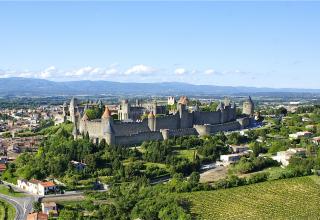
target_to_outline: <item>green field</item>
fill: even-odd
[[[23,197],[26,195],[23,193],[19,192],[15,192],[15,191],[11,193],[12,192],[10,192],[8,187],[4,185],[0,185],[0,194],[2,194],[14,197]]]
[[[195,216],[196,219],[279,219],[319,219],[320,213],[320,178],[315,176],[310,177],[302,177],[290,179],[272,181],[256,184],[228,189],[213,191],[194,192],[190,194],[184,194],[191,202],[191,211]]]
[[[14,207],[10,204],[9,204],[3,200],[0,199],[0,220],[9,220],[14,219],[15,215],[15,211]]]

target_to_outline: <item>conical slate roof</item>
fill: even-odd
[[[85,112],[82,118],[82,120],[86,121],[89,120],[89,119],[86,113]]]
[[[106,105],[105,110],[102,116],[102,119],[107,119],[111,117],[111,113],[108,107]]]

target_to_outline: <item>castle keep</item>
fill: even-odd
[[[144,141],[159,140],[165,140],[172,137],[191,135],[209,135],[221,131],[227,131],[240,129],[248,126],[250,122],[250,118],[246,117],[237,119],[236,114],[236,105],[229,102],[220,103],[216,110],[212,112],[206,112],[197,110],[190,112],[187,108],[186,101],[178,102],[176,111],[172,114],[158,116],[155,112],[162,108],[154,103],[150,107],[148,116],[143,119],[135,121],[125,121],[131,117],[135,120],[143,111],[141,105],[134,108],[130,108],[130,104],[126,101],[122,102],[118,110],[119,120],[114,120],[108,107],[106,107],[101,119],[90,120],[83,109],[77,105],[77,101],[73,98],[69,106],[70,119],[74,124],[73,134],[76,139],[80,134],[88,134],[91,139],[97,143],[104,138],[109,145],[119,145],[126,146],[140,144]]]

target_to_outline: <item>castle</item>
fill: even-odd
[[[126,100],[121,102],[118,111],[118,116],[120,120],[114,120],[108,107],[106,107],[101,119],[90,120],[84,111],[88,106],[83,107],[78,105],[77,99],[73,98],[70,103],[69,110],[65,104],[63,108],[64,113],[74,125],[73,135],[76,139],[82,134],[88,134],[90,138],[97,143],[104,139],[110,145],[116,145],[127,146],[140,144],[144,141],[161,140],[165,140],[169,138],[190,135],[200,135],[200,136],[213,134],[220,131],[228,131],[241,129],[249,126],[251,119],[247,116],[237,118],[237,108],[235,104],[231,104],[230,101],[220,102],[216,110],[211,112],[200,111],[197,109],[191,112],[187,108],[188,98],[182,97],[178,103],[176,111],[172,114],[158,114],[159,111],[163,113],[164,106],[157,106],[156,101],[147,107],[143,107],[137,103],[133,106]],[[149,112],[147,117],[141,120],[141,115],[146,112]]]

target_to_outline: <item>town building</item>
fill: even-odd
[[[57,210],[57,206],[55,202],[43,202],[41,203],[42,213],[48,214],[46,215],[50,216],[57,216],[58,214]]]
[[[312,137],[312,142],[317,145],[320,145],[320,137],[314,137],[313,139]]]
[[[304,132],[298,132],[293,134],[289,134],[289,138],[294,140],[307,137],[311,137],[312,136],[312,132],[306,131],[302,131]]]
[[[249,146],[247,145],[229,145],[229,146],[233,153],[240,153],[245,152],[249,150]]]
[[[18,187],[33,194],[39,195],[43,196],[51,193],[55,193],[57,189],[56,185],[52,182],[51,181],[47,181],[43,182],[35,179],[32,179],[29,181],[22,179],[17,181]]]
[[[39,213],[35,212],[37,213],[32,213],[27,215],[27,220],[48,220],[48,215],[44,213]]]
[[[224,164],[222,165],[227,165],[232,164],[238,162],[243,154],[238,154],[239,153],[235,154],[230,154],[224,155],[220,155],[220,161]]]
[[[306,149],[302,148],[290,148],[286,151],[283,151],[277,152],[277,155],[272,157],[273,160],[275,160],[280,163],[284,166],[288,166],[289,164],[289,160],[294,156],[305,157],[306,153]]]

